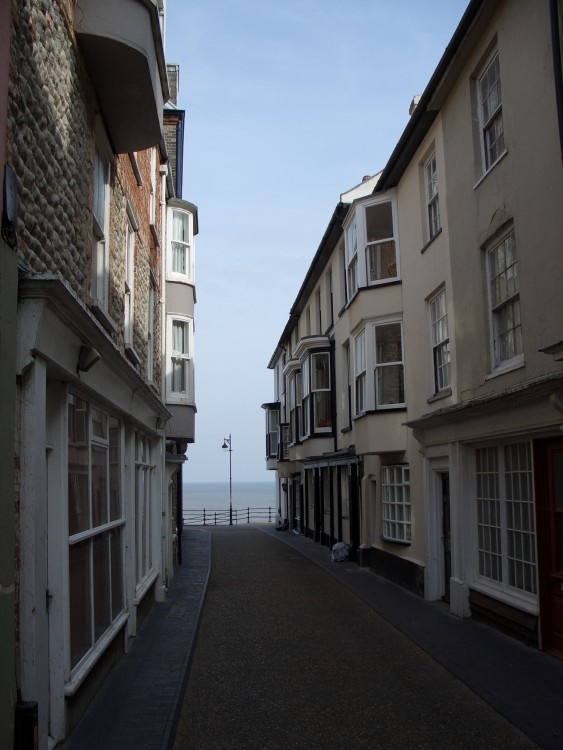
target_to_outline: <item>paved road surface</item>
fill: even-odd
[[[252,527],[220,527],[212,531],[212,568],[199,632],[174,743],[175,750],[298,749],[340,750],[357,748],[416,749],[465,748],[476,749],[532,748],[537,746],[475,694],[330,575],[296,551]]]

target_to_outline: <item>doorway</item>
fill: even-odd
[[[439,476],[441,492],[441,521],[443,561],[443,570],[444,579],[443,581],[444,591],[442,598],[445,602],[450,603],[451,554],[451,529],[450,506],[450,488],[449,473],[440,473]]]
[[[534,466],[536,501],[538,564],[538,575],[540,606],[540,624],[542,648],[563,659],[563,439],[559,438],[551,440],[537,441],[534,446]]]

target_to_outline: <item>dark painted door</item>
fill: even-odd
[[[443,600],[449,603],[450,599],[451,558],[451,533],[449,475],[448,472],[441,474],[442,496],[442,536],[443,550],[444,572],[444,591]]]

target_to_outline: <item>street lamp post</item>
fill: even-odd
[[[229,523],[232,527],[232,452],[231,433],[228,438],[224,438],[224,441],[222,447],[223,451],[228,451],[229,455]]]

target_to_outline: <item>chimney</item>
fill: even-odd
[[[415,95],[412,100],[409,107],[409,115],[412,116],[421,98],[421,95]]]

